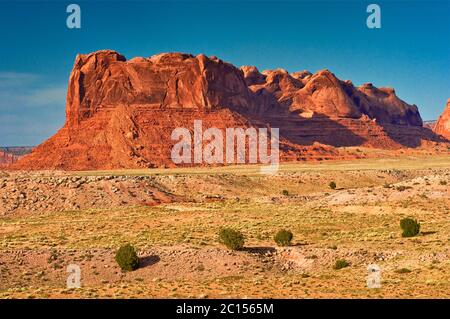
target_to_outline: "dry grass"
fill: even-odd
[[[214,298],[219,297],[272,297],[289,298],[304,297],[325,298],[349,297],[380,298],[431,297],[446,298],[450,289],[450,189],[442,181],[450,181],[450,158],[437,157],[424,160],[420,158],[362,160],[354,162],[330,162],[318,164],[284,164],[276,176],[260,176],[256,167],[226,167],[210,169],[187,169],[143,171],[85,172],[71,174],[155,175],[158,182],[173,193],[184,197],[183,201],[155,206],[131,206],[33,214],[12,214],[0,217],[0,297],[38,298],[59,297],[67,298],[162,297]],[[113,261],[114,249],[129,241],[141,251],[141,257],[156,256],[155,261],[132,273],[122,274]],[[217,243],[217,233],[221,226],[229,226],[244,232],[247,247],[255,247],[255,251],[228,252]],[[71,291],[65,288],[65,267],[70,263],[81,264],[83,288]],[[398,222],[407,215],[417,218],[422,224],[420,236],[412,238],[402,238]],[[367,266],[376,262],[382,269],[382,289],[370,289],[366,287]],[[272,236],[282,227],[294,232],[294,248],[276,248]],[[349,267],[336,271],[332,267],[338,258],[350,261]],[[328,183],[336,180],[337,190],[329,190]],[[258,253],[257,247],[263,251],[273,249],[272,253]],[[411,187],[403,191],[396,189],[400,185]]]

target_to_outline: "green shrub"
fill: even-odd
[[[333,181],[329,183],[329,187],[332,189],[336,189],[337,186],[335,182]]]
[[[274,240],[278,246],[290,246],[293,238],[293,236],[292,232],[288,230],[283,229],[279,231],[278,231],[274,238]]]
[[[224,244],[226,247],[232,250],[239,250],[243,248],[245,240],[243,235],[241,232],[234,230],[230,228],[222,228],[219,232],[219,239],[220,243]]]
[[[120,247],[116,254],[115,259],[118,264],[123,271],[131,271],[136,270],[139,266],[139,259],[136,252],[135,248],[131,245],[127,244]]]
[[[282,193],[283,196],[289,196],[289,194],[288,190],[283,190]]]
[[[416,220],[409,218],[405,218],[400,221],[400,226],[403,231],[402,236],[403,237],[413,237],[417,235],[420,231],[420,225]]]
[[[336,260],[335,265],[334,264],[333,269],[337,270],[348,267],[350,264],[346,260],[340,259],[338,260]]]

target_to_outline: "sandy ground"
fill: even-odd
[[[428,158],[384,159],[316,164],[284,164],[276,175],[261,175],[256,167],[247,167],[101,172],[0,172],[0,298],[97,298],[180,298],[263,298],[340,298],[422,298],[427,297],[448,298],[450,290],[450,156]],[[121,245],[130,242],[139,251],[140,267],[137,271],[123,273],[114,261],[115,250]],[[245,250],[236,252],[230,251],[218,243],[217,232],[224,225],[243,231],[246,238]],[[421,233],[415,238],[401,238],[400,219],[408,216],[418,219],[421,224]],[[67,267],[72,263],[81,268],[81,289],[66,288]],[[274,233],[281,228],[290,229],[294,234],[293,247],[277,247],[273,240]],[[366,283],[369,264],[377,264],[381,270],[381,288],[369,289]],[[350,266],[339,270],[332,269],[337,259],[347,260]],[[332,180],[338,187],[333,190],[328,186]]]

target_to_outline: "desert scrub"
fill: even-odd
[[[335,265],[334,264],[333,269],[337,270],[348,267],[350,265],[349,262],[343,259],[338,259],[340,260],[336,260]]]
[[[47,260],[48,263],[50,264],[58,259],[59,255],[56,249],[52,248],[50,251],[50,255]]]
[[[279,230],[274,237],[274,240],[278,246],[290,246],[293,238],[293,236],[292,232],[288,230],[282,229],[283,230]]]
[[[243,248],[245,241],[244,237],[242,233],[236,230],[229,228],[222,228],[219,232],[219,242],[223,244],[228,248],[232,250],[239,250]]]
[[[289,191],[287,190],[283,190],[282,193],[283,196],[289,196]]]
[[[420,233],[420,225],[417,221],[417,220],[410,218],[405,218],[400,221],[400,226],[403,232],[402,233],[402,237],[413,237]]]
[[[136,252],[135,248],[130,244],[127,244],[120,247],[116,254],[115,259],[118,264],[123,271],[131,271],[136,270],[139,266],[139,259]]]
[[[335,182],[333,181],[329,183],[329,188],[334,189],[332,190],[336,189],[337,186]]]

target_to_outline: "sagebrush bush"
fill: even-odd
[[[135,248],[130,244],[126,244],[126,245],[121,246],[118,250],[116,254],[115,259],[118,264],[123,271],[131,271],[136,270],[139,266],[139,259],[136,252]]]
[[[283,196],[289,196],[289,191],[287,190],[283,190],[282,193]]]
[[[336,189],[337,186],[335,182],[333,181],[329,183],[329,187],[332,189]]]
[[[243,248],[245,241],[244,237],[242,233],[236,230],[229,228],[222,228],[219,232],[219,239],[220,243],[224,244],[226,247],[232,250],[239,250]]]
[[[403,231],[402,236],[403,237],[413,237],[420,233],[420,225],[417,221],[417,220],[410,218],[405,218],[400,221],[400,226]]]
[[[282,229],[283,230],[279,230],[274,237],[274,240],[278,246],[290,246],[293,238],[293,236],[292,232],[288,230]]]
[[[336,270],[337,270],[348,267],[350,265],[349,262],[343,259],[339,259],[338,261],[337,259],[333,268]]]

